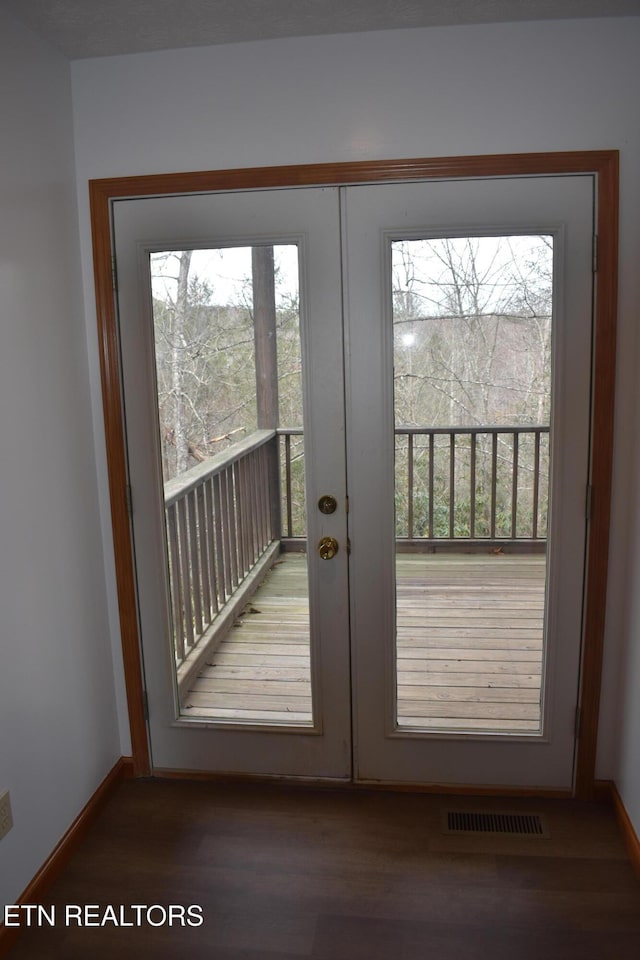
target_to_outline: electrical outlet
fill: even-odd
[[[12,829],[13,823],[9,791],[7,790],[0,794],[0,840]]]

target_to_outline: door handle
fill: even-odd
[[[321,559],[326,560],[333,559],[339,550],[339,545],[336,539],[332,537],[323,537],[318,544],[318,551]]]

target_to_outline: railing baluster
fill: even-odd
[[[251,524],[250,522],[251,563],[254,563],[258,555],[259,533],[259,501],[258,492],[257,459],[255,452],[250,457],[248,461],[249,479],[249,490],[250,510]]]
[[[192,584],[192,597],[195,631],[199,637],[203,632],[202,597],[200,569],[200,561],[198,545],[198,520],[195,490],[191,490],[187,496],[187,510],[189,529],[190,561]]]
[[[224,481],[224,499],[223,504],[226,534],[225,539],[225,552],[228,560],[230,593],[233,593],[237,583],[237,540],[238,536],[237,521],[234,503],[233,475],[231,469],[227,468],[223,473]]]
[[[240,530],[237,519],[237,510],[236,506],[237,498],[237,492],[235,488],[232,468],[228,468],[225,472],[227,489],[227,505],[229,520],[229,549],[232,591],[237,586],[240,581],[238,566],[238,561],[237,546]]]
[[[178,536],[180,552],[182,588],[185,625],[185,638],[187,653],[194,644],[194,632],[191,579],[189,565],[189,548],[188,525],[186,511],[186,497],[178,501]]]
[[[411,432],[407,438],[408,442],[407,446],[408,468],[407,482],[408,486],[408,535],[412,540],[414,536],[414,436]]]
[[[229,586],[228,563],[224,543],[223,505],[222,484],[221,475],[219,474],[213,477],[213,488],[215,508],[215,520],[216,548],[219,591],[219,605],[222,606],[231,593]]]
[[[249,567],[250,561],[247,539],[247,526],[248,500],[245,476],[246,469],[244,460],[234,463],[232,469],[236,494],[237,509],[236,513],[237,527],[237,534],[236,538],[238,563],[241,577]]]
[[[547,432],[545,445],[541,445],[541,461],[545,464],[543,476],[547,479],[547,483],[546,498],[543,497],[544,519],[544,532],[541,536],[548,536],[549,512],[549,497],[548,482],[550,466],[551,450],[551,437],[549,432]]]
[[[264,549],[266,513],[264,507],[264,499],[265,491],[263,478],[264,476],[264,452],[262,449],[256,452],[255,463],[256,493],[257,526],[256,533],[256,556],[260,555]]]
[[[252,564],[253,560],[253,507],[251,501],[253,491],[251,473],[251,457],[248,457],[243,463],[243,477],[244,495],[246,502],[246,512],[244,518],[244,540],[246,547],[247,564]]]
[[[200,567],[202,591],[202,614],[205,627],[211,622],[211,607],[210,584],[208,538],[207,533],[208,529],[205,502],[205,483],[196,488],[195,494],[198,523],[198,540],[200,555]]]
[[[225,589],[229,598],[233,592],[234,586],[233,570],[231,560],[231,540],[235,538],[235,530],[232,525],[231,518],[231,513],[229,504],[228,473],[226,469],[220,473],[220,485],[222,514],[221,512],[225,578]]]
[[[428,484],[428,522],[429,538],[433,540],[434,534],[434,457],[435,449],[434,436],[433,432],[428,432],[429,442],[429,461]]]
[[[511,521],[511,538],[515,540],[517,536],[517,518],[518,496],[518,461],[519,447],[518,443],[519,437],[517,432],[513,432],[513,439],[512,474],[512,498]]]
[[[265,448],[261,448],[257,453],[256,465],[257,485],[257,494],[259,525],[258,526],[258,548],[260,554],[266,545],[266,521],[267,517],[265,507]]]
[[[476,455],[477,435],[471,432],[470,437],[470,524],[469,528],[470,532],[470,538],[475,540],[476,536]]]
[[[449,475],[449,535],[452,540],[455,534],[455,461],[456,435],[453,431],[450,436]]]
[[[254,476],[255,455],[253,454],[247,458],[246,465],[246,493],[248,510],[247,521],[248,560],[250,565],[253,565],[256,555],[256,504],[257,489]]]
[[[244,486],[247,510],[244,519],[244,538],[246,545],[247,560],[248,564],[253,564],[253,506],[251,502],[253,491],[251,473],[251,457],[248,457],[243,464],[244,480]]]
[[[255,493],[252,474],[253,474],[252,466],[254,459],[254,454],[251,454],[244,463],[244,493],[246,505],[245,526],[246,524],[245,538],[247,546],[247,564],[249,569],[252,566],[255,559],[255,549],[254,545],[255,531],[254,517],[255,505]]]
[[[219,611],[218,589],[216,566],[216,552],[214,528],[215,528],[215,516],[213,500],[213,481],[210,479],[205,482],[204,487],[206,533],[208,544],[209,571],[210,594],[212,605],[212,615]]]
[[[261,509],[262,522],[261,531],[261,552],[267,547],[270,537],[270,529],[269,529],[271,513],[270,490],[268,466],[269,462],[269,451],[267,446],[260,448],[260,475]]]
[[[266,478],[265,487],[267,502],[266,546],[272,539],[281,539],[283,530],[282,521],[283,512],[282,495],[282,481],[280,448],[280,438],[277,434],[264,448],[265,454]]]
[[[175,653],[178,663],[185,659],[185,646],[183,608],[183,597],[178,538],[177,516],[176,515],[177,507],[174,503],[167,510],[167,529],[170,569],[170,587],[174,637]]]
[[[254,536],[254,558],[258,557],[261,549],[262,531],[261,487],[261,469],[260,452],[256,451],[253,457],[252,470],[254,487],[253,492],[255,521]]]
[[[532,535],[533,539],[537,539],[538,535],[538,517],[539,495],[540,452],[540,432],[536,431],[534,435],[534,467],[533,490],[532,519]]]
[[[291,435],[286,433],[285,440],[285,473],[286,495],[287,535],[290,539],[293,535],[292,514],[292,489],[291,466]]]
[[[490,531],[490,538],[495,540],[496,534],[496,515],[497,493],[497,443],[498,437],[497,432],[493,432],[492,437],[491,495]]]

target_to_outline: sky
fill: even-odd
[[[231,304],[247,302],[247,285],[250,293],[251,265],[251,247],[228,247],[194,250],[192,255],[190,275],[208,281],[213,287],[212,302],[216,304]],[[298,271],[297,248],[294,244],[274,246],[274,256],[277,272],[276,301],[298,299]],[[163,300],[175,298],[176,278],[177,271],[174,258],[166,260],[166,251],[151,254],[152,266],[152,288],[154,296]]]

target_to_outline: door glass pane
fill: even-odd
[[[171,639],[179,712],[182,717],[242,723],[310,725],[312,718],[308,592],[305,541],[304,448],[297,246],[296,245],[160,251],[150,256],[159,426],[164,490]]]
[[[392,245],[396,483],[396,721],[401,728],[460,733],[541,733],[545,647],[545,610],[550,453],[553,260],[552,236],[457,237],[394,241]]]

